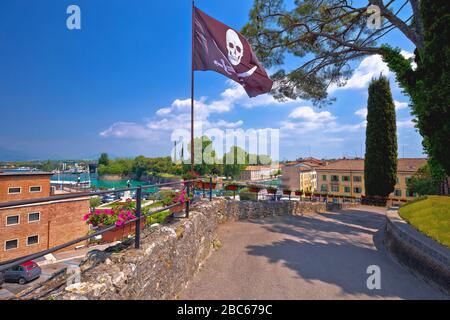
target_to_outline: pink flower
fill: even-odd
[[[92,213],[87,213],[89,214],[84,215],[83,220],[85,221],[89,220],[90,216],[91,218]]]
[[[123,226],[125,222],[123,220],[119,220],[116,222],[116,226],[118,227]]]
[[[95,214],[97,215],[101,215],[102,214],[102,210],[97,209],[96,211],[95,209]]]

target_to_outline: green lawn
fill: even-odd
[[[400,216],[417,229],[432,238],[444,245],[450,248],[450,197],[428,196],[425,199],[410,203],[402,207],[399,212]]]

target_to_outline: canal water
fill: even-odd
[[[93,188],[104,189],[117,189],[126,188],[128,180],[107,181],[103,180],[98,180],[96,175],[90,175],[86,173],[80,174],[55,174],[51,177],[51,181],[55,183],[59,181],[68,182],[77,182],[79,176],[81,182],[90,181]],[[134,180],[130,180],[131,186],[132,188],[145,185],[146,183],[140,181]],[[155,192],[159,189],[155,188],[144,189],[145,192]]]

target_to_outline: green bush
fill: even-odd
[[[241,190],[239,194],[240,200],[245,201],[254,201],[258,200],[258,195],[259,194],[250,192],[248,188],[245,188]]]
[[[160,224],[164,222],[167,217],[171,215],[171,211],[170,210],[166,210],[161,212],[148,216],[146,220],[148,226],[156,223]]]

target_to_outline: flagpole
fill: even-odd
[[[191,82],[191,169],[193,174],[194,172],[194,155],[195,157],[194,150],[194,92],[195,94],[194,87],[195,79],[194,66],[195,56],[194,58],[195,52],[195,0],[192,0],[192,49]]]

